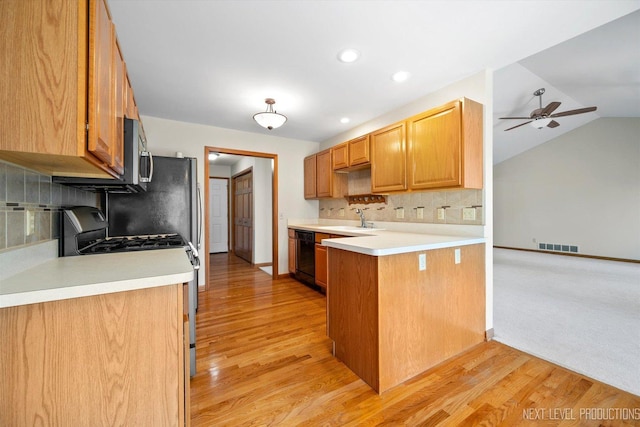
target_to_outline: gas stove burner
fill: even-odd
[[[188,243],[179,234],[159,234],[157,235],[123,236],[109,237],[98,241],[81,249],[79,253],[91,253],[95,254],[102,253],[119,252],[160,249],[182,247],[188,247]]]

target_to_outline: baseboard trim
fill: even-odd
[[[494,335],[494,330],[495,329],[491,328],[485,331],[485,341],[490,341],[493,339]]]
[[[257,267],[259,268],[262,267],[272,266],[272,263],[270,262],[266,262],[268,263],[257,263],[253,265]]]
[[[553,251],[549,251],[534,249],[520,248],[504,246],[500,246],[494,245],[493,248],[505,249],[521,251],[541,253],[547,254],[564,256],[585,258],[603,260],[640,264],[640,260],[610,257],[591,255],[557,252]]]

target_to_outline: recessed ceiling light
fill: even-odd
[[[220,153],[216,152],[210,152],[208,155],[208,160],[212,161],[219,157],[220,155]]]
[[[350,48],[347,48],[340,51],[337,56],[340,61],[346,63],[350,63],[355,61],[359,58],[360,54],[358,50]]]
[[[340,122],[344,124],[351,122],[349,121],[351,120],[347,117],[344,117],[340,119]]]
[[[392,80],[394,80],[396,82],[403,82],[407,80],[410,76],[410,73],[405,71],[398,71],[392,75]]]

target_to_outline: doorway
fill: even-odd
[[[269,166],[271,179],[264,180],[260,179],[260,186],[266,185],[270,187],[270,198],[268,205],[268,211],[270,211],[270,217],[262,214],[259,218],[261,222],[266,222],[271,229],[271,239],[266,248],[261,248],[261,254],[270,246],[271,258],[271,274],[273,278],[278,278],[278,197],[277,187],[278,177],[278,158],[277,154],[248,151],[209,146],[204,146],[204,153],[205,177],[211,177],[210,170],[210,165],[208,159],[210,154],[227,154],[235,156],[245,156],[263,160],[270,160]],[[205,220],[205,236],[204,241],[206,246],[204,251],[206,264],[204,290],[208,290],[210,273],[209,264],[209,255],[211,251],[210,243],[211,235],[210,212],[211,206],[210,195],[210,179],[205,179],[205,189],[204,194],[207,199],[203,205],[206,211],[204,216]],[[229,242],[228,247],[233,251],[233,242]],[[258,197],[257,188],[254,188],[254,197]],[[232,192],[232,184],[229,182],[229,192]],[[265,193],[261,190],[260,194]],[[232,203],[229,207],[233,208]]]

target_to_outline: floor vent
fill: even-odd
[[[564,252],[573,253],[579,253],[579,249],[577,245],[572,245],[549,243],[538,243],[538,249],[548,251]]]

